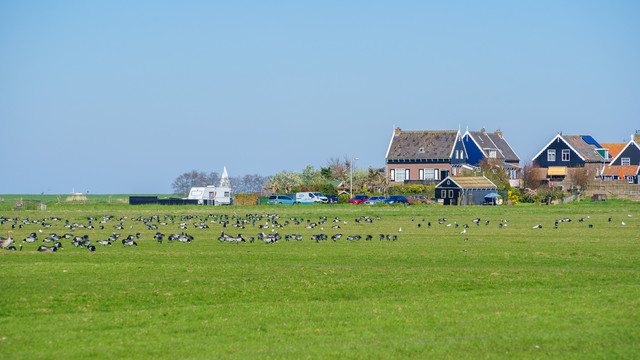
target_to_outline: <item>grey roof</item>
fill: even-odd
[[[389,149],[387,159],[450,159],[451,155],[458,133],[457,131],[401,131],[393,136]]]
[[[515,152],[507,142],[501,135],[495,133],[487,134],[500,150],[506,162],[510,162],[514,161],[519,162],[519,158]]]
[[[481,131],[469,132],[478,145],[485,151],[488,149],[496,149],[496,158],[503,161],[508,162],[519,162],[519,158],[514,151],[502,136],[496,133],[489,133]]]

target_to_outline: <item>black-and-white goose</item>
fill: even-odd
[[[55,246],[48,247],[44,245],[42,245],[38,247],[37,251],[42,252],[56,252],[58,248]]]

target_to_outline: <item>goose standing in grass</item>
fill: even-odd
[[[14,239],[9,235],[14,231],[9,230],[7,233],[7,239],[0,237],[0,248],[4,249],[8,247],[13,243],[15,242]]]

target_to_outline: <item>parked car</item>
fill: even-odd
[[[364,202],[365,205],[373,205],[383,203],[385,203],[386,198],[383,196],[373,196]]]
[[[412,195],[407,198],[408,203],[411,204],[425,204],[429,203],[429,198],[428,200],[425,196],[419,195]]]
[[[391,204],[398,204],[396,203],[408,204],[408,201],[406,197],[399,195],[390,195],[385,201],[386,203]]]
[[[323,203],[324,201],[313,193],[314,192],[298,192],[300,193],[296,193],[295,202],[299,204],[306,204]]]
[[[361,195],[357,195],[352,198],[348,200],[348,203],[355,204],[360,204],[366,201],[369,197],[365,195],[359,194]]]
[[[267,204],[286,205],[292,205],[295,203],[294,199],[287,195],[273,195],[268,198]]]
[[[334,204],[340,203],[339,202],[339,200],[337,196],[331,195],[325,195],[327,198],[327,203]]]
[[[318,198],[324,203],[327,203],[328,201],[328,197],[319,192],[314,192],[313,194]]]

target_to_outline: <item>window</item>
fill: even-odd
[[[554,149],[549,149],[547,152],[547,161],[550,162],[555,162],[556,160],[556,150]]]
[[[629,166],[630,164],[630,157],[623,157],[625,158],[621,158],[621,165],[624,166]]]
[[[419,169],[419,180],[424,180],[424,169]]]
[[[441,193],[441,198],[446,198],[446,190],[442,190]]]
[[[406,169],[405,178],[405,180],[410,180],[410,170],[408,169]]]
[[[402,182],[406,179],[405,178],[406,174],[405,169],[396,169],[395,176],[395,181]]]
[[[389,173],[390,179],[390,181],[395,181],[395,169],[390,169],[390,175]]]
[[[453,194],[453,190],[449,190],[449,198],[453,198],[454,197]]]
[[[435,180],[436,178],[436,173],[435,169],[424,169],[424,175],[425,173],[424,180]]]
[[[497,153],[496,150],[490,150],[489,153],[489,158],[495,158],[497,157]]]
[[[563,149],[562,152],[562,161],[565,162],[570,161],[570,150],[568,149]]]

